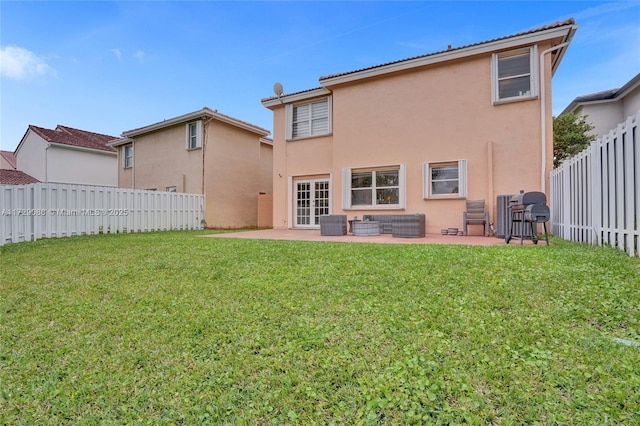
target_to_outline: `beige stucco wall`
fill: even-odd
[[[205,194],[205,225],[210,228],[234,228],[255,227],[258,223],[258,197],[260,193],[271,194],[273,185],[272,170],[273,150],[271,144],[259,143],[260,135],[211,118],[203,124],[202,149],[186,150],[186,122],[133,137],[134,157],[133,167],[124,169],[123,165],[124,145],[118,148],[119,187],[164,191],[175,185],[177,192]]]
[[[206,130],[207,137],[205,171],[205,207],[207,227],[214,228],[234,228],[257,227],[258,196],[261,192],[267,194],[272,192],[272,178],[265,179],[264,164],[272,159],[267,151],[272,149],[259,143],[259,136],[246,130],[216,120],[210,122]]]
[[[387,213],[426,213],[428,233],[437,233],[444,227],[462,227],[462,215],[465,205],[464,199],[423,199],[423,163],[467,160],[468,182],[468,199],[485,199],[491,211],[491,220],[495,222],[496,195],[541,189],[541,98],[493,106],[491,95],[491,54],[443,63],[395,75],[331,87],[333,99],[333,136],[284,142],[284,107],[274,107],[274,228],[292,227],[288,220],[292,194],[288,193],[288,179],[303,175],[328,174],[332,175],[332,202],[334,214],[346,213],[350,218],[383,211],[364,209],[342,210],[342,169],[402,164],[406,165],[406,209],[383,210]],[[546,169],[550,172],[552,161],[550,76],[550,59],[546,56],[546,102],[547,140]],[[540,44],[539,51],[546,49],[550,44]],[[473,233],[482,233],[479,226]]]
[[[161,191],[165,191],[168,187],[175,186],[178,192],[203,194],[203,178],[202,167],[203,149],[186,150],[186,124],[180,124],[135,137],[134,146],[134,167],[130,169],[124,169],[122,160],[123,148],[120,148],[121,153],[119,161],[120,181],[123,187],[132,187],[138,189],[153,189]]]

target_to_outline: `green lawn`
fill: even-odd
[[[616,249],[591,247],[553,239],[553,245],[470,247],[463,246],[352,244],[200,238],[208,231],[92,236],[6,245],[1,248],[0,327],[0,424],[381,424],[638,424],[640,420],[640,348],[630,343],[640,342],[640,261]]]

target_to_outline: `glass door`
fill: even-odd
[[[330,197],[329,180],[325,179],[315,179],[311,180],[299,180],[295,182],[295,212],[295,227],[300,228],[317,228],[319,225],[319,217],[322,215],[330,214]]]

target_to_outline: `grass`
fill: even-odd
[[[640,347],[618,343],[613,338],[640,343],[640,260],[613,249],[584,246],[553,239],[554,245],[473,247],[459,246],[350,244],[198,238],[206,232],[169,232],[68,238],[7,245],[1,248],[0,327],[0,424],[586,424],[633,425],[640,421]]]

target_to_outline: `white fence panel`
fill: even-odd
[[[195,194],[174,193],[79,185],[47,184],[40,183],[27,185],[0,185],[0,246],[10,242],[33,241],[42,238],[54,238],[86,234],[140,232],[160,230],[175,230],[202,229],[204,216],[204,196]]]
[[[638,142],[640,117],[640,110],[636,115],[629,118],[581,153],[564,161],[560,167],[551,172],[551,228],[553,234],[569,240],[617,247],[632,256],[640,256],[640,142]]]

